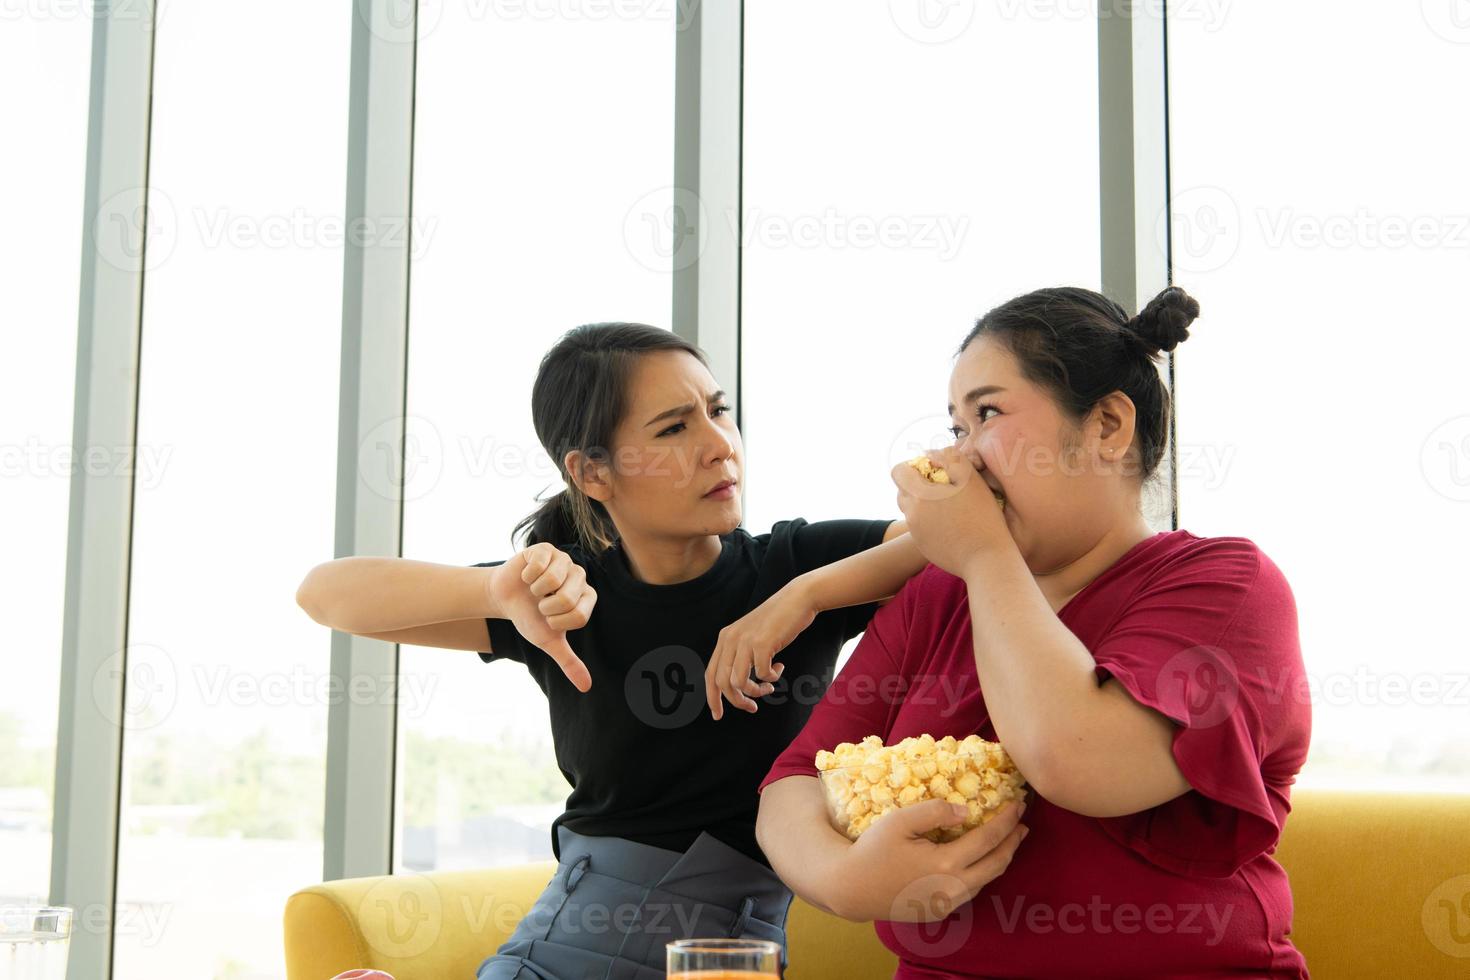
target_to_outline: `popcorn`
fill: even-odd
[[[907,464],[917,470],[921,476],[931,483],[948,485],[952,482],[949,475],[945,469],[935,464],[925,454],[907,461]],[[1005,509],[1005,499],[1003,495],[992,491],[999,507]]]
[[[1004,804],[1025,799],[1025,781],[1001,745],[972,734],[959,741],[950,735],[937,740],[926,734],[885,747],[880,736],[868,736],[859,743],[840,743],[833,751],[819,750],[815,759],[834,826],[854,841],[877,819],[893,809],[930,799],[943,799],[966,806],[968,812],[961,826],[931,829],[925,836],[936,842],[952,841],[967,831],[989,821]]]
[[[927,481],[938,484],[947,484],[951,482],[948,474],[942,467],[935,465],[925,454],[908,461],[908,465],[915,468]]]

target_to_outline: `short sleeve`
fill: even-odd
[[[482,661],[488,663],[504,659],[508,659],[522,664],[526,663],[526,643],[510,620],[486,617],[486,621],[491,650],[477,653]],[[470,567],[491,567],[503,565],[505,560],[476,563]]]
[[[815,707],[800,733],[778,757],[760,784],[759,790],[776,781],[794,775],[816,776],[815,757],[818,750],[831,749],[843,742],[857,742],[868,735],[881,735],[886,742],[895,711],[902,699],[903,674],[900,667],[906,647],[920,577],[912,578],[892,601],[878,609],[856,649]]]
[[[880,544],[893,520],[837,519],[810,523],[801,517],[775,525],[771,534],[772,546],[778,546],[784,541],[789,549],[794,577],[865,551]],[[842,627],[841,634],[844,641],[862,633],[881,606],[875,601],[832,611],[840,614]]]
[[[1251,859],[1275,849],[1288,808],[1288,788],[1305,757],[1310,725],[1310,703],[1295,693],[1304,682],[1293,596],[1280,571],[1245,538],[1208,538],[1146,582],[1092,652],[1100,678],[1113,677],[1140,703],[1175,721],[1172,755],[1193,790],[1148,811],[1100,820],[1106,833],[1159,867],[1179,874],[1227,877]]]

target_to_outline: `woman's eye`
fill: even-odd
[[[958,426],[952,426],[948,428],[948,430],[956,441],[959,441],[963,439],[965,434],[963,429]]]
[[[1000,414],[998,410],[993,405],[987,404],[977,405],[976,415],[983,424],[988,418],[985,414],[986,411],[991,411]]]
[[[682,430],[686,424],[681,422],[659,433],[657,437],[675,433]],[[711,415],[713,416],[731,411],[730,405],[718,405],[711,408]]]

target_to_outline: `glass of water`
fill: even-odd
[[[73,920],[73,910],[67,907],[0,905],[0,980],[65,980],[69,943]]]

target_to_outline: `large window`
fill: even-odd
[[[1370,17],[1345,16],[1341,6],[1319,1],[1281,5],[1233,4],[1221,19],[1170,17],[1173,276],[1202,302],[1203,317],[1177,357],[1182,526],[1200,534],[1250,536],[1281,566],[1295,592],[1314,713],[1313,747],[1301,782],[1462,788],[1470,769],[1470,701],[1462,611],[1470,580],[1463,556],[1470,536],[1470,406],[1465,399],[1464,366],[1470,358],[1470,314],[1458,292],[1470,253],[1470,213],[1464,178],[1470,131],[1451,123],[1449,104],[1470,86],[1470,24],[1453,18],[1453,3],[1380,5]]]
[[[138,229],[82,227],[93,15],[108,5],[37,2],[0,10],[0,99],[4,376],[0,389],[0,589],[16,616],[0,709],[0,904],[65,898],[49,894],[67,533],[70,481],[82,466],[130,467],[135,477],[114,949],[115,977],[281,978],[281,910],[287,895],[321,879],[330,664],[327,637],[291,601],[304,572],[334,553],[344,236],[408,236],[410,285],[403,555],[463,566],[512,554],[511,528],[561,482],[530,424],[530,391],[541,354],[573,325],[623,319],[670,327],[673,258],[690,226],[674,190],[675,47],[688,2],[397,4],[418,14],[412,171],[381,176],[412,187],[413,215],[348,229],[343,218],[350,81],[353,19],[341,4],[166,2],[157,6],[137,446],[80,453],[71,444],[81,246],[91,231],[105,263]],[[1461,372],[1470,355],[1470,316],[1457,293],[1470,249],[1464,173],[1470,134],[1447,107],[1470,86],[1470,24],[1449,1],[1376,6],[1370,19],[1310,0],[1289,5],[1171,3],[1169,13],[1170,206],[1151,229],[1205,313],[1176,357],[1179,524],[1196,534],[1249,536],[1283,569],[1295,592],[1310,686],[1304,694],[1264,677],[1276,697],[1311,697],[1316,723],[1304,784],[1462,790],[1470,773],[1470,682],[1459,612],[1470,585],[1470,409]],[[745,0],[741,212],[703,216],[740,234],[740,383],[748,530],[760,534],[781,518],[897,517],[889,466],[949,441],[945,405],[952,354],[978,314],[1040,285],[1100,285],[1098,17],[1117,14],[1090,4]],[[544,697],[522,667],[460,651],[404,647],[397,696],[396,794],[391,871],[478,868],[545,858],[568,788],[555,763]]]
[[[72,15],[26,19],[0,27],[0,90],[26,96],[0,99],[0,131],[6,134],[7,151],[0,153],[0,203],[6,233],[0,236],[0,337],[6,369],[0,384],[0,536],[7,560],[0,562],[0,594],[8,612],[7,682],[0,686],[0,903],[45,901],[50,885],[51,828],[70,480],[73,466],[82,462],[71,447],[88,98],[91,22],[73,11]],[[125,451],[91,459],[94,466],[126,465]],[[46,146],[45,154],[15,152],[18,148]]]
[[[241,9],[200,0],[178,0],[166,6],[156,36],[148,245],[139,411],[139,454],[155,464],[137,483],[128,643],[130,647],[114,977],[282,977],[281,911],[286,895],[320,879],[329,663],[324,633],[291,600],[305,570],[331,556],[334,527],[349,19],[336,6],[270,2]]]
[[[946,392],[952,354],[977,316],[1004,299],[1042,285],[1099,283],[1097,26],[1091,17],[1042,16],[1013,5],[852,4],[838,0],[792,4],[755,0],[746,4],[742,289],[744,433],[749,456],[749,525],[760,530],[785,517],[896,516],[889,466],[947,439]],[[816,457],[830,480],[794,480]]]
[[[562,482],[530,425],[530,392],[539,359],[563,332],[580,323],[629,319],[667,328],[671,311],[669,227],[673,152],[674,5],[590,5],[447,5],[422,27],[417,61],[408,409],[411,468],[405,472],[404,556],[463,565],[510,556],[513,526]],[[486,665],[474,652],[403,647],[401,665],[406,696],[400,705],[395,869],[484,867],[551,857],[549,824],[563,808],[568,788],[553,759],[546,700],[522,666],[509,661]]]
[[[1097,288],[1100,278],[1099,238],[1096,20],[1086,16],[1044,16],[1014,5],[816,2],[791,4],[756,0],[746,3],[742,287],[743,432],[748,456],[747,526],[759,532],[782,518],[898,517],[889,468],[900,460],[951,442],[945,405],[952,355],[977,316],[1011,296],[1045,285],[1074,284]],[[822,479],[795,479],[815,466]]]

